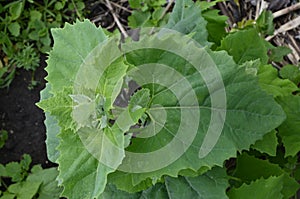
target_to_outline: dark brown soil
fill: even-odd
[[[4,147],[0,151],[0,163],[5,164],[11,161],[19,161],[24,153],[31,155],[33,164],[42,164],[43,167],[50,167],[54,165],[47,159],[45,142],[46,136],[44,122],[44,116],[43,111],[34,104],[40,100],[40,92],[45,86],[45,82],[44,77],[48,74],[44,71],[45,63],[45,56],[42,56],[41,63],[41,67],[38,68],[35,73],[35,79],[39,83],[31,91],[28,87],[31,81],[32,73],[24,70],[19,70],[14,80],[9,88],[3,89],[0,90],[0,129],[6,130],[8,133],[8,139]]]

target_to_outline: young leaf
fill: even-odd
[[[11,33],[13,36],[18,37],[20,33],[20,28],[21,28],[18,22],[14,22],[10,24],[9,23],[8,29]]]
[[[277,47],[272,47],[269,51],[269,55],[270,53],[269,57],[270,61],[280,62],[284,59],[282,58],[293,51],[289,48],[284,46],[279,46]]]
[[[9,9],[9,13],[11,16],[11,20],[15,20],[19,18],[23,10],[24,4],[26,2],[22,1],[16,1],[18,2],[14,2],[10,4]]]
[[[150,26],[151,28],[151,25],[149,21],[151,17],[151,13],[148,11],[143,12],[134,10],[130,16],[128,18],[128,23],[132,28],[145,27]]]
[[[206,26],[208,33],[208,41],[214,42],[217,46],[219,46],[222,39],[226,36],[226,32],[225,27],[227,26],[226,22],[228,18],[228,17],[219,14],[219,10],[206,10],[206,11],[202,13],[202,15],[207,22],[207,26]],[[207,3],[209,2],[202,1],[199,3],[204,2],[202,3]]]
[[[204,46],[208,44],[207,40],[208,34],[206,29],[206,25],[207,23],[201,15],[201,9],[199,5],[200,4],[195,3],[191,0],[177,0],[169,19],[168,23],[163,27],[168,28],[180,32],[187,35],[191,33],[195,34],[191,37],[199,43]]]
[[[300,70],[298,66],[290,65],[285,65],[279,72],[280,76],[285,79],[289,79],[291,81],[295,83],[293,84],[299,85],[300,81]]]
[[[15,162],[11,162],[7,164],[6,165],[6,174],[7,176],[5,177],[11,177],[13,182],[18,182],[22,180],[23,180],[24,176],[22,174],[22,169],[19,163]]]
[[[75,129],[75,123],[71,116],[71,114],[74,105],[70,96],[72,93],[72,88],[68,88],[66,87],[62,89],[62,91],[56,93],[56,95],[50,97],[45,99],[44,100],[42,95],[42,101],[40,102],[36,104],[46,112],[51,113],[51,115],[56,117],[55,119],[57,120],[60,127],[66,129]],[[54,132],[52,132],[51,138],[55,139],[53,138],[56,136]],[[49,120],[53,120],[53,122],[55,122],[54,118],[48,118],[50,119],[46,122],[49,122]],[[49,127],[51,127],[51,125],[54,125],[54,128],[57,129],[57,127],[55,127],[55,124],[51,123]],[[45,90],[48,89],[48,85],[50,88],[50,84],[49,83],[45,89]]]
[[[130,100],[128,105],[129,111],[134,112],[142,108],[146,108],[148,106],[150,99],[150,90],[145,88],[142,89],[137,91]]]
[[[228,54],[232,56],[236,63],[241,64],[247,61],[253,60],[260,59],[261,63],[263,64],[267,64],[268,58],[267,54],[267,50],[268,50],[264,43],[266,41],[259,36],[257,31],[254,29],[247,29],[245,30],[241,30],[230,34],[221,41],[221,46],[217,49],[220,50],[225,50],[229,53]]]
[[[272,35],[274,31],[273,16],[272,12],[264,10],[260,15],[256,21],[256,26],[259,32],[266,35]]]
[[[275,97],[282,96],[290,95],[293,91],[298,91],[299,89],[294,83],[287,79],[282,79],[278,77],[278,72],[273,66],[269,65],[261,65],[259,68],[258,73],[259,83],[262,88],[263,89],[270,94],[271,94]]]

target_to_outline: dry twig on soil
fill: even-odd
[[[278,11],[274,13],[273,14],[274,19],[281,16],[289,13],[298,9],[300,9],[300,3],[296,3],[298,4],[295,4],[291,6]]]
[[[300,16],[299,16],[294,19],[286,23],[281,26],[280,27],[279,29],[275,30],[274,34],[270,36],[267,37],[266,40],[269,41],[275,36],[281,33],[283,33],[287,31],[291,30],[299,26],[300,26]]]
[[[121,23],[119,19],[115,13],[112,6],[110,1],[109,0],[105,0],[106,4],[105,4],[110,11],[114,19],[114,20],[118,27],[121,32],[126,39],[128,36],[127,32],[126,31]]]

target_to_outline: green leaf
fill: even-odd
[[[85,6],[85,3],[83,2],[80,1],[76,2],[76,8],[80,11],[84,10]]]
[[[273,17],[273,13],[270,11],[263,10],[263,11],[259,16],[256,21],[256,26],[259,32],[268,35],[272,35],[274,31]]]
[[[33,182],[23,181],[25,182],[21,182],[13,184],[8,187],[8,191],[11,193],[15,194],[18,199],[26,199],[33,198],[38,192],[38,190],[41,184],[41,181],[37,182]]]
[[[280,76],[285,79],[289,79],[290,81],[294,82],[294,84],[298,85],[300,82],[300,70],[298,66],[290,65],[285,65],[284,68],[283,66],[279,72]]]
[[[16,162],[11,162],[7,164],[6,165],[6,171],[7,177],[11,177],[13,182],[18,182],[22,180],[23,180],[22,170],[20,164]]]
[[[287,116],[286,120],[279,126],[279,134],[282,139],[283,144],[285,148],[285,157],[290,156],[295,156],[300,150],[300,121],[299,117],[300,111],[300,96],[296,96],[290,95],[291,96],[280,97],[276,99],[279,104],[281,105]]]
[[[20,34],[20,28],[21,28],[18,22],[14,22],[8,25],[8,29],[13,36],[18,37]]]
[[[247,199],[254,199],[252,198],[261,199],[271,199],[278,198],[276,199],[284,198],[282,194],[281,195],[281,191],[283,188],[283,184],[282,180],[283,176],[275,177],[277,176],[272,176],[266,179],[259,179],[249,184],[243,184],[241,187],[232,189],[228,192],[228,196],[233,199],[242,199],[240,198]]]
[[[4,177],[2,176],[8,176],[6,170],[6,169],[4,165],[0,164],[0,176]],[[1,184],[0,183],[0,185],[1,185]]]
[[[52,162],[56,162],[59,156],[59,150],[58,152],[57,147],[59,144],[59,140],[57,136],[60,131],[60,128],[57,121],[54,116],[51,116],[50,113],[46,112],[45,114],[46,118],[44,122],[45,125],[47,130],[46,129],[47,135],[46,141],[47,155],[48,159]]]
[[[102,77],[100,78],[99,83],[98,89],[100,94],[105,97],[104,108],[104,110],[108,112],[110,110],[113,108],[113,104],[116,99],[116,98],[120,91],[123,83],[123,77],[125,76],[128,66],[124,64],[122,59],[118,59],[107,68],[104,72]]]
[[[206,11],[210,8],[216,5],[217,3],[225,1],[226,0],[214,0],[209,2],[205,1],[200,1],[200,7],[202,11]]]
[[[150,90],[145,88],[142,89],[137,91],[130,100],[129,103],[128,107],[129,111],[133,112],[138,110],[142,108],[146,108],[148,106],[150,99]]]
[[[81,64],[82,64],[84,60],[92,50],[106,39],[106,37],[101,28],[97,28],[93,25],[87,20],[83,22],[78,21],[72,26],[68,24],[62,29],[52,29],[52,35],[54,39],[54,43],[53,50],[49,53],[48,66],[45,68],[48,73],[47,79],[51,87],[52,92],[60,91],[64,87],[73,86],[75,77]],[[85,35],[84,37],[81,35]]]
[[[144,3],[144,1],[142,0],[128,0],[128,1],[130,5],[130,7],[134,9],[143,7]]]
[[[5,144],[5,143],[8,138],[8,132],[5,130],[0,130],[0,150]]]
[[[51,168],[47,169],[44,169],[34,172],[27,177],[26,182],[32,183],[36,183],[40,182],[42,183],[39,188],[38,192],[39,196],[39,199],[59,198],[60,195],[62,191],[62,187],[58,187],[58,183],[56,180],[56,178],[58,174],[57,168]]]
[[[29,24],[32,23],[36,22],[35,21],[35,20],[40,21],[42,18],[42,13],[36,10],[31,10],[30,13],[30,20]]]
[[[54,6],[55,10],[59,10],[63,9],[64,5],[62,2],[56,2]]]
[[[14,199],[15,197],[15,195],[10,193],[4,192],[2,196],[1,195],[1,199]]]
[[[154,7],[160,7],[166,4],[166,1],[164,0],[158,0],[154,1],[149,1],[149,6]]]
[[[267,53],[267,49],[264,43],[266,41],[260,37],[255,29],[245,29],[247,30],[242,30],[232,33],[227,36],[221,41],[221,46],[217,49],[220,50],[225,50],[229,53],[228,54],[232,56],[236,63],[241,64],[247,61],[253,60],[260,59],[261,63],[263,64],[267,64],[268,58]]]
[[[90,154],[85,148],[77,134],[75,134],[69,130],[61,132],[59,136],[61,140],[58,150],[60,151],[60,156],[58,160],[60,173],[58,177],[59,183],[65,187],[61,196],[66,196],[70,198],[90,198],[97,197],[102,188],[101,187],[105,182],[99,179],[99,174],[103,175],[105,172],[109,172],[111,170],[109,168],[99,164],[99,161]]]
[[[71,117],[71,113],[73,109],[73,104],[72,100],[70,96],[68,96],[72,94],[72,89],[70,88],[66,88],[66,87],[61,91],[56,93],[56,95],[45,99],[43,99],[43,94],[42,97],[42,101],[36,104],[45,111],[51,113],[52,116],[55,116],[55,119],[53,118],[46,119],[47,122],[50,122],[48,128],[53,127],[50,125],[54,125],[53,128],[55,129],[47,129],[48,131],[57,130],[58,127],[55,124],[55,120],[57,120],[60,127],[66,129],[75,129],[75,123]],[[58,131],[54,131],[48,136],[56,142],[55,140],[56,132]],[[50,84],[47,84],[47,86],[43,92],[42,93],[48,92],[46,90],[46,89],[50,89]]]
[[[198,42],[200,44],[204,46],[208,44],[207,40],[208,34],[206,29],[206,25],[207,23],[203,17],[201,15],[201,10],[199,4],[194,3],[192,0],[177,0],[169,19],[168,23],[163,27],[166,28],[171,29],[179,32],[186,35],[191,34],[192,34],[192,38]]]
[[[218,14],[219,12],[219,10],[213,10],[209,9],[202,13],[202,15],[207,22],[207,26],[206,26],[208,33],[208,40],[213,42],[218,46],[219,46],[221,41],[226,35],[227,34],[225,28],[227,26],[226,22],[228,18],[227,16],[222,15]],[[201,1],[200,3],[209,3],[207,2]]]
[[[113,185],[108,183],[104,191],[100,196],[99,199],[106,199],[110,198],[119,199],[137,199],[141,198],[141,194],[140,193],[136,193],[134,194],[119,190]]]
[[[276,47],[270,49],[269,53],[269,57],[270,61],[280,62],[284,59],[282,58],[293,51],[289,48],[284,46],[277,46],[279,47],[274,48]]]
[[[273,175],[279,176],[279,175],[283,174],[284,171],[278,166],[280,165],[270,163],[268,160],[262,160],[248,154],[244,152],[237,158],[237,164],[236,169],[234,173],[234,176],[239,178],[248,183],[257,179],[259,179],[262,177],[267,178]]]
[[[298,91],[299,89],[294,83],[287,79],[282,79],[278,77],[278,72],[273,66],[269,65],[262,65],[259,67],[258,74],[259,82],[261,87],[267,92],[275,97],[282,96],[290,95],[293,91]]]
[[[107,182],[106,177],[109,173],[115,171],[120,164],[124,156],[124,137],[122,133],[128,131],[130,127],[138,121],[132,121],[130,115],[126,114],[119,116],[113,127],[101,129],[89,128],[86,127],[79,129],[78,134],[74,134],[69,131],[63,131],[60,134],[61,141],[59,146],[60,156],[58,160],[60,173],[58,178],[61,180],[65,188],[62,195],[72,198],[96,198],[103,192]]]
[[[134,28],[143,27],[147,27],[152,25],[149,22],[149,21],[151,17],[151,13],[149,11],[143,12],[138,11],[134,10],[130,16],[128,18],[128,23],[130,27]]]
[[[165,182],[166,188],[168,192],[169,198],[197,198],[201,199],[212,198],[227,198],[226,194],[226,190],[228,186],[227,176],[225,170],[220,168],[214,168],[214,169],[204,174],[197,177],[184,177],[174,178],[166,177]]]
[[[23,8],[24,4],[23,6],[24,1],[20,1],[12,3],[9,7],[9,12],[11,16],[11,20],[15,20],[19,18],[22,12]]]
[[[56,136],[59,134],[60,130],[57,119],[53,116],[48,112],[45,111],[45,114],[46,118],[44,122],[44,123],[46,127],[46,132],[47,136],[46,141],[47,155],[49,160],[55,163],[59,156],[59,152],[57,149],[57,148],[59,144],[59,138]],[[45,100],[51,97],[50,90],[51,90],[51,86],[47,83],[45,88],[41,93],[41,101]],[[39,103],[36,104],[39,106]]]
[[[252,147],[252,148],[257,150],[261,152],[262,153],[266,153],[272,156],[276,156],[276,151],[278,143],[276,133],[277,133],[276,130],[273,130],[269,133],[264,135],[263,139],[261,140],[256,141],[256,142]]]
[[[20,162],[21,168],[26,171],[28,171],[30,167],[30,165],[32,161],[31,156],[27,154],[25,154],[22,156],[22,160]]]
[[[197,198],[202,199],[213,198],[217,199],[222,198],[228,198],[226,195],[226,190],[228,186],[228,182],[226,172],[224,168],[216,167],[202,175],[195,177],[185,177],[179,176],[178,178],[166,177],[165,176],[164,183],[159,183],[153,186],[148,189],[138,193],[130,194],[126,192],[117,189],[112,185],[108,184],[104,192],[100,198],[109,198],[124,199],[130,198],[135,199],[142,198],[153,199],[151,198],[160,199],[164,199],[187,198]]]
[[[261,177],[265,178],[265,179],[270,177],[273,176],[278,176],[276,177],[282,176],[280,181],[283,181],[283,190],[282,188],[281,193],[284,197],[285,198],[289,198],[295,194],[299,187],[299,184],[282,169],[279,165],[271,163],[267,160],[262,160],[257,158],[253,156],[248,155],[247,153],[243,153],[242,155],[238,156],[236,169],[234,172],[234,176],[240,179],[244,182],[249,183],[256,180],[261,179]]]

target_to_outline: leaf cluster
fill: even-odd
[[[25,199],[37,199],[35,198],[44,199],[52,198],[54,199],[59,197],[61,190],[58,186],[56,179],[58,172],[56,168],[44,169],[39,165],[35,165],[30,170],[31,158],[28,154],[24,154],[20,162],[11,162],[4,165],[0,164],[0,189],[1,187],[0,196],[1,199],[12,199],[16,198]]]
[[[0,83],[0,87],[7,87],[13,79],[16,68],[23,68],[27,70],[34,70],[39,66],[40,58],[40,53],[50,52],[52,40],[50,33],[50,29],[56,27],[61,27],[65,21],[72,22],[77,18],[81,18],[84,13],[84,2],[77,0],[73,1],[63,0],[58,1],[50,0],[35,1],[31,0],[5,1],[3,0],[0,3]]]

